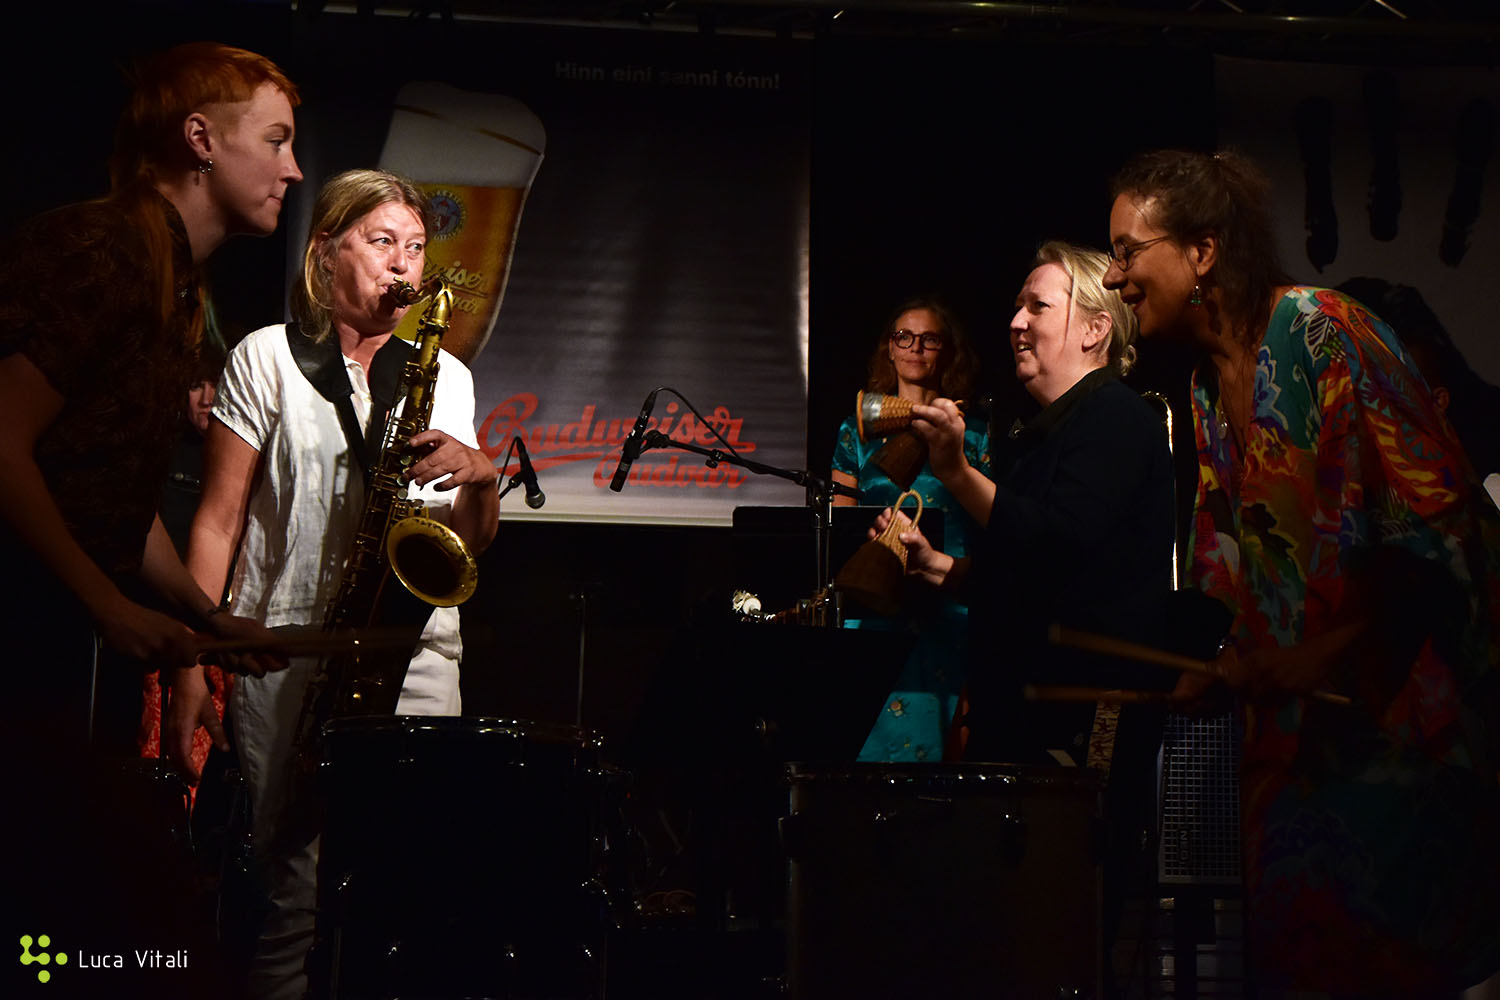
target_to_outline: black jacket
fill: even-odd
[[[1052,623],[1153,643],[1170,592],[1174,528],[1172,459],[1162,421],[1153,408],[1106,370],[1099,368],[1026,423],[1020,423],[995,445],[997,491],[989,522],[976,549],[969,586],[971,633],[969,760],[1045,761],[1047,749],[1064,749],[1082,759],[1093,706],[1022,701],[1021,688],[1026,683],[1114,687],[1170,687],[1174,677],[1050,646],[1046,632]]]

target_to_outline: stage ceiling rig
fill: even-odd
[[[296,1],[295,8],[311,18],[327,13],[447,20],[505,20],[567,26],[714,33],[812,39],[869,37],[953,41],[1073,42],[1109,46],[1191,45],[1221,54],[1252,57],[1442,65],[1460,64],[1494,66],[1500,59],[1500,4],[1493,0],[1058,0],[1030,2],[967,0],[660,0],[653,2],[559,2],[555,0],[430,0],[414,3]]]

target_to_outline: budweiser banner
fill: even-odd
[[[510,54],[479,78],[461,66],[400,82],[380,115],[322,99],[318,124],[305,128],[303,213],[320,180],[350,165],[354,148],[377,151],[368,161],[410,176],[426,193],[439,226],[428,250],[427,277],[440,273],[455,291],[455,315],[444,345],[470,366],[476,383],[476,428],[482,449],[500,466],[515,436],[525,439],[547,501],[530,511],[516,491],[504,501],[505,517],[727,524],[736,505],[801,504],[805,491],[789,480],[736,467],[734,457],[793,472],[806,467],[809,103],[800,48],[793,45],[622,32],[599,34],[485,26]],[[623,446],[649,394],[659,388],[645,424],[675,444],[642,453],[619,493],[609,489]],[[513,458],[501,470],[507,478],[519,470]]]

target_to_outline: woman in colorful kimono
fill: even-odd
[[[1500,826],[1496,825],[1497,614],[1500,610],[1500,523],[1399,337],[1360,303],[1336,291],[1292,284],[1278,263],[1262,175],[1238,155],[1161,151],[1138,156],[1114,178],[1110,227],[1112,265],[1104,280],[1134,309],[1144,339],[1185,343],[1200,355],[1192,389],[1199,472],[1190,553],[1189,580],[1230,609],[1235,622],[1219,664],[1243,697],[1245,716],[1242,792],[1250,973],[1262,997],[1316,990],[1336,996],[1448,996],[1500,969]],[[1193,700],[1208,691],[1198,677],[1184,677],[1177,695]],[[1348,707],[1309,697],[1318,689],[1348,696]]]

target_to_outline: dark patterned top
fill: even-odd
[[[0,356],[23,353],[66,400],[60,414],[39,439],[35,454],[46,483],[76,541],[105,572],[116,575],[138,569],[180,426],[197,352],[190,335],[199,300],[186,231],[176,210],[163,198],[153,195],[171,232],[176,310],[163,324],[147,244],[137,222],[117,203],[107,200],[63,207],[30,220],[6,245],[0,287]]]

